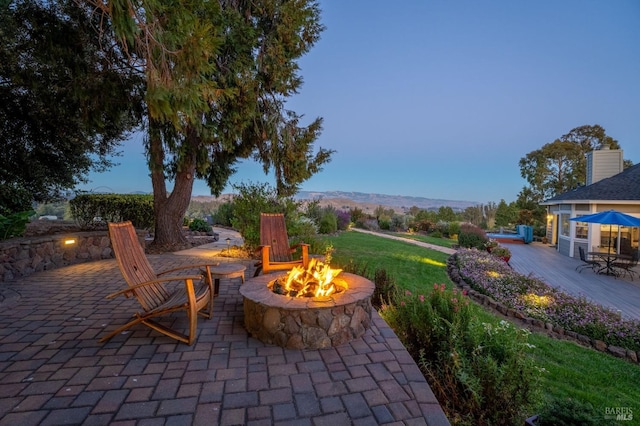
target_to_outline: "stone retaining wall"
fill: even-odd
[[[0,282],[12,281],[40,271],[53,269],[78,263],[113,258],[113,254],[107,230],[100,231],[79,232],[22,238],[17,238],[0,242]],[[72,239],[76,242],[70,244],[64,243]],[[140,238],[144,241],[143,235],[139,234]]]
[[[462,278],[459,273],[455,264],[454,256],[450,256],[447,262],[447,268],[449,276],[454,283],[460,288],[466,291],[469,297],[477,303],[513,321],[518,321],[527,328],[540,332],[544,332],[551,337],[559,339],[571,340],[585,346],[607,353],[616,357],[625,359],[634,363],[640,363],[640,351],[636,351],[608,344],[602,341],[585,336],[550,323],[546,323],[542,320],[526,317],[522,312],[508,307],[496,301],[492,298],[473,289]]]
[[[0,241],[0,283],[19,279],[40,271],[49,270],[74,264],[110,258],[114,258],[106,225],[100,228],[89,231],[82,231],[76,223],[68,221],[55,221],[43,220],[30,222],[27,226],[24,237]],[[192,231],[184,227],[183,232],[188,241],[194,246],[218,240],[218,235],[212,231],[211,233]],[[147,230],[136,230],[140,244],[144,247],[148,247]],[[75,241],[72,245],[64,243],[71,239]]]

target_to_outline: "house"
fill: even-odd
[[[587,170],[586,185],[546,200],[540,204],[547,206],[547,239],[556,246],[557,251],[567,256],[578,257],[578,247],[582,246],[587,251],[608,251],[619,253],[630,253],[633,249],[637,250],[640,228],[611,225],[589,224],[568,219],[614,209],[640,218],[640,163],[623,170],[622,150],[612,150],[605,147],[587,154]]]

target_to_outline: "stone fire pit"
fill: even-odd
[[[293,349],[314,349],[338,346],[363,335],[370,326],[372,308],[371,299],[375,286],[371,281],[360,276],[343,272],[338,276],[348,283],[348,290],[326,297],[306,297],[294,298],[273,293],[268,284],[280,276],[276,274],[262,275],[249,280],[239,288],[244,300],[244,319],[246,328],[252,336],[265,343]]]

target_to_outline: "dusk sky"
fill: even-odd
[[[323,131],[315,146],[337,151],[321,172],[302,185],[302,191],[348,191],[482,202],[514,201],[526,182],[520,177],[519,159],[579,126],[599,124],[622,145],[625,159],[640,163],[640,0],[450,1],[415,0],[393,3],[374,0],[320,1],[325,29],[318,44],[300,62],[304,85],[288,106],[306,118],[324,117]],[[123,156],[116,159],[120,164],[109,172],[90,175],[91,182],[80,188],[100,192],[152,192],[141,141],[135,138],[123,144]],[[229,182],[276,182],[255,163],[246,159]],[[210,195],[205,182],[195,182],[193,195]]]

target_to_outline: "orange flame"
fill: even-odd
[[[310,292],[315,297],[322,297],[331,295],[337,291],[336,287],[332,282],[335,277],[343,270],[341,269],[331,269],[329,265],[312,258],[309,262],[307,269],[300,266],[296,266],[288,273],[284,287],[288,294],[295,294],[294,298],[307,296]]]

